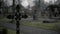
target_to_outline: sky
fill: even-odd
[[[29,4],[31,8],[32,7],[35,5],[34,0],[22,0],[22,3],[21,4],[25,7],[29,6]]]
[[[32,7],[35,5],[34,1],[36,0],[21,0],[22,7],[23,5],[25,8],[29,6],[29,4],[31,8]],[[7,5],[8,3],[8,6],[12,5],[13,1],[12,0],[8,0]],[[53,4],[54,2],[54,0],[48,0],[44,0],[44,2],[49,3],[51,1],[52,1]],[[17,3],[19,2],[15,2]],[[56,1],[58,0],[55,0]],[[16,0],[16,1],[17,1],[17,0]]]
[[[43,0],[47,3],[51,3],[49,2],[52,1],[52,4],[58,0]]]
[[[34,1],[36,0],[22,0],[22,3],[21,4],[25,7],[27,7],[29,4],[31,8],[32,7],[35,5]],[[49,3],[51,2],[49,1],[52,1],[52,5],[53,4],[58,0],[44,0],[44,2]]]
[[[34,0],[21,0],[21,5],[25,7],[26,8],[29,4],[31,8],[33,6],[36,4],[34,4]],[[7,0],[9,2],[6,2],[7,1],[5,0],[3,1],[5,2],[8,4],[6,5],[11,6],[13,2],[13,0]],[[17,0],[16,1],[17,5],[18,4]]]

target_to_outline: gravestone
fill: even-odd
[[[7,18],[9,19],[13,19],[14,17],[14,15],[8,15]]]
[[[7,17],[6,18],[11,19],[13,19],[9,22],[12,23],[14,22],[13,18],[14,20],[14,15],[7,15]]]
[[[25,14],[21,16],[23,17],[21,18],[25,18],[29,17]]]
[[[53,17],[53,19],[60,20],[60,17]]]
[[[44,22],[42,23],[53,23],[58,21],[55,19],[46,19],[42,21]]]

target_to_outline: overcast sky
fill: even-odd
[[[31,7],[35,5],[33,1],[35,0],[21,0],[21,4],[25,7],[27,7],[29,4]],[[13,0],[6,0],[8,1],[7,4],[9,6],[11,6],[13,2]],[[17,5],[18,4],[17,0],[16,1]],[[7,1],[5,0],[4,0],[5,2]]]
[[[34,0],[22,0],[22,3],[21,4],[25,7],[27,7],[29,4],[31,8],[33,6],[35,5]]]
[[[52,4],[58,0],[44,0],[46,3],[50,3],[52,1]]]
[[[34,2],[35,0],[21,0],[21,3],[24,7],[27,7],[28,5],[30,5],[30,7],[34,6],[35,4]],[[10,5],[12,5],[12,3],[13,1],[12,0],[8,0],[7,4],[10,6]],[[52,1],[52,3],[54,3],[54,0],[44,0],[46,2],[49,3],[50,1]],[[57,0],[55,0],[56,2]],[[16,0],[17,1],[17,0]],[[17,2],[16,2],[17,3]]]

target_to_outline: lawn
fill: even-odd
[[[12,19],[2,18],[0,18],[0,22],[11,23]],[[13,21],[14,23],[16,22],[14,21]],[[14,20],[14,19],[13,18],[13,20]]]
[[[48,29],[56,30],[60,30],[60,21],[53,23],[48,23],[36,22],[28,22],[30,21],[24,22],[24,21],[19,24],[26,26],[30,26],[39,28]],[[9,21],[12,21],[6,18],[2,18],[1,20],[0,18],[0,21],[4,22],[9,23]],[[14,23],[15,23],[15,22],[14,21]]]
[[[7,34],[16,34],[16,31],[10,29],[6,29],[8,30]],[[0,26],[0,31],[2,31],[3,28],[5,28]],[[22,34],[24,33],[19,33]]]
[[[30,26],[40,28],[47,29],[56,30],[60,30],[60,29],[59,25],[60,27],[60,21],[59,21],[55,23],[48,23],[36,22],[31,22],[19,23],[22,25],[26,26]]]
[[[7,22],[7,24],[10,20],[6,18],[0,18],[0,21],[3,22]]]

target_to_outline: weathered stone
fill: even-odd
[[[44,21],[43,19],[43,23],[52,23],[58,21],[54,19],[45,19]]]

